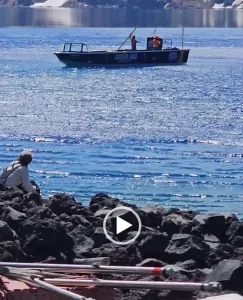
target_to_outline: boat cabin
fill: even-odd
[[[158,37],[157,36],[155,40],[155,37],[147,37],[147,46],[145,50],[162,50],[164,44],[168,43],[168,41]],[[87,44],[81,43],[65,43],[63,47],[63,52],[88,52],[88,48]],[[170,39],[171,43],[171,47],[167,47],[169,48],[172,48],[172,42]],[[126,51],[132,50],[130,49],[126,49]],[[119,51],[123,51],[125,50],[121,50]],[[140,51],[142,50],[138,50],[136,51]],[[156,44],[157,42],[157,46]],[[143,49],[142,51],[144,51]]]
[[[158,41],[158,45],[156,48],[154,42],[154,37],[148,37],[147,40],[147,50],[162,50],[163,46],[163,39],[162,39],[158,37],[155,39]]]

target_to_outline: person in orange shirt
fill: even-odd
[[[160,42],[159,36],[155,35],[153,41],[153,45],[154,49],[159,49],[161,45],[161,40]]]
[[[137,41],[135,36],[134,34],[131,38],[131,43],[132,51],[136,51],[138,49],[136,47],[137,43],[141,43]]]

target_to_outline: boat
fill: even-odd
[[[117,50],[95,50],[89,51],[87,43],[64,43],[62,51],[54,52],[54,53],[60,61],[68,67],[82,68],[83,67],[118,67],[145,66],[186,64],[188,60],[190,49],[184,49],[182,41],[182,48],[173,47],[171,39],[156,38],[160,41],[160,46],[154,49],[153,42],[154,37],[147,37],[147,45],[146,49],[131,50],[129,49],[121,50],[121,46],[130,38],[131,34],[129,36]]]

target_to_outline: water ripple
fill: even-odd
[[[187,66],[116,69],[96,69],[82,70],[63,68],[52,53],[67,39],[76,41],[84,39],[88,44],[92,42],[96,48],[107,46],[114,49],[120,42],[120,36],[114,36],[111,29],[79,29],[8,28],[0,31],[1,35],[0,84],[1,127],[0,140],[0,168],[4,167],[24,149],[33,150],[34,160],[30,167],[31,176],[39,183],[45,198],[58,191],[66,192],[86,203],[95,193],[106,192],[127,201],[142,205],[153,202],[169,207],[191,208],[203,212],[234,212],[243,218],[242,167],[243,126],[242,73],[243,45],[241,29],[228,29],[224,35],[220,29],[187,29],[185,43],[192,48]],[[166,33],[175,36],[175,44],[180,43],[180,38],[175,29],[166,29]],[[142,39],[151,33],[151,29],[143,29]]]

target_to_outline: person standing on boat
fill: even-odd
[[[21,152],[18,158],[9,164],[4,170],[1,176],[0,177],[0,182],[7,186],[12,187],[16,187],[24,191],[25,192],[32,192],[36,191],[36,189],[31,183],[29,177],[28,165],[31,163],[32,159],[32,153],[29,151],[24,150],[26,151]]]
[[[137,47],[137,43],[141,43],[137,41],[135,36],[134,34],[131,38],[131,45],[132,51],[136,51],[137,50],[136,45]]]
[[[155,35],[153,41],[153,48],[156,49],[160,49],[161,47],[161,43],[160,39],[158,35]]]

